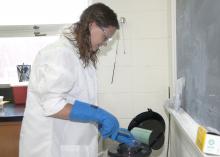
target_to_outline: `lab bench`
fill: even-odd
[[[25,106],[23,105],[17,105],[10,103],[6,104],[4,104],[4,108],[0,110],[0,156],[3,157],[18,157],[19,151],[19,140],[21,124],[23,118],[23,114]]]

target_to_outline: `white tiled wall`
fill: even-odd
[[[145,111],[150,108],[157,112],[161,113],[167,122],[167,118],[163,108],[163,103],[168,97],[169,75],[169,65],[168,60],[170,49],[169,43],[170,41],[170,20],[169,16],[170,6],[169,0],[110,0],[94,0],[91,2],[102,2],[108,5],[117,13],[118,17],[126,17],[126,23],[121,28],[114,38],[114,42],[104,49],[104,52],[101,54],[98,67],[98,77],[99,85],[98,90],[99,94],[98,97],[99,105],[116,115],[119,119],[122,127],[127,127],[132,118],[133,118],[138,114]],[[114,60],[116,52],[117,37],[119,37],[119,43],[114,80],[113,84],[111,84]],[[158,152],[153,152],[151,156],[164,157],[166,156],[166,140],[165,142],[165,147]],[[123,37],[122,28],[125,32]]]

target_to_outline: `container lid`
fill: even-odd
[[[143,112],[139,114],[133,119],[132,120],[129,125],[128,128],[129,131],[133,129],[135,127],[141,128],[149,130],[153,131],[152,132],[149,138],[149,143],[148,141],[150,148],[151,148],[155,150],[159,149],[163,146],[165,137],[164,138],[165,126],[165,122],[162,116],[159,114],[155,112],[150,109],[147,110],[149,111]]]

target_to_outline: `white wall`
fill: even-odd
[[[196,141],[197,131],[200,124],[194,121],[192,117],[182,109],[181,108],[177,111],[168,106],[168,103],[166,106],[166,110],[169,112],[171,121],[170,126],[170,142],[169,157],[210,157],[214,155],[209,155],[205,154],[202,152],[200,150],[196,145]]]
[[[168,97],[169,75],[169,66],[170,40],[171,36],[170,29],[170,0],[129,0],[131,1],[123,0],[100,0],[102,1],[94,0],[92,2],[102,2],[108,5],[117,13],[119,18],[124,16],[126,19],[126,23],[124,26],[124,33],[125,45],[124,47],[123,44],[122,30],[120,30],[120,41],[114,80],[113,84],[111,84],[111,80],[115,53],[116,49],[116,42],[111,46],[111,50],[106,54],[102,55],[99,62],[98,71],[99,89],[98,87],[99,97],[99,105],[104,107],[115,114],[119,119],[122,126],[127,127],[132,118],[133,118],[138,114],[145,111],[150,108],[157,112],[161,113],[167,122],[167,118],[163,108],[163,103]],[[166,157],[166,140],[165,142],[165,146],[161,151],[163,152],[153,152],[151,156]],[[122,53],[125,47],[126,53]]]

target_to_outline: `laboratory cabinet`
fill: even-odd
[[[19,138],[20,134],[21,122],[0,122],[0,157],[18,157],[19,147]]]
[[[16,105],[12,103],[8,103],[3,105],[5,106],[1,109],[0,110],[0,157],[18,157],[19,155],[19,140],[21,125],[23,117],[23,114],[25,106],[23,105]]]

